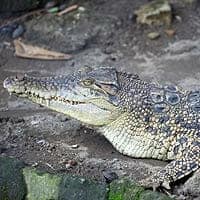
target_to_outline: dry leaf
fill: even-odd
[[[71,58],[72,57],[71,55],[58,52],[54,51],[50,51],[43,48],[26,44],[19,40],[14,40],[15,51],[15,55],[20,57],[27,58],[37,59],[50,60],[67,60]]]

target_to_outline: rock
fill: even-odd
[[[18,25],[17,23],[12,23],[1,27],[0,30],[0,36],[6,36],[11,37],[13,33],[13,31],[15,31],[17,29]]]
[[[78,11],[83,12],[87,9],[84,8],[86,7],[80,6],[78,7]]]
[[[153,199],[158,200],[169,200],[173,199],[169,197],[164,194],[156,192],[150,191],[143,191],[145,192],[141,193],[140,198],[140,200],[155,200]]]
[[[0,200],[20,200],[24,199],[33,200],[48,200],[52,199],[57,200],[97,200],[130,200],[134,199],[145,200],[150,200],[154,199],[161,200],[170,200],[170,198],[163,194],[144,189],[143,187],[139,186],[132,181],[124,180],[116,180],[111,183],[109,190],[107,184],[90,180],[85,178],[67,174],[52,174],[45,172],[40,171],[30,167],[25,167],[23,163],[14,159],[8,158],[0,158]]]
[[[156,39],[160,37],[160,34],[157,32],[151,32],[147,34],[147,37],[152,40]]]
[[[94,181],[89,180],[79,177],[67,175],[65,175],[62,180],[60,187],[60,194],[59,199],[66,200],[107,200],[107,185],[102,183],[98,183]]]
[[[36,143],[42,146],[46,145],[47,143],[47,141],[43,139],[36,141]]]
[[[67,169],[70,169],[76,166],[77,165],[78,165],[77,161],[73,160],[68,160],[65,165],[66,170]]]
[[[0,160],[0,200],[23,200],[26,193],[26,188],[25,183],[23,179],[22,169],[24,166],[24,164],[22,162],[15,159],[1,157]]]
[[[76,166],[78,164],[77,161],[73,160],[68,160],[67,164],[68,164],[72,167]]]
[[[195,172],[193,176],[188,179],[180,189],[178,189],[178,191],[179,195],[184,194],[182,195],[187,196],[191,198],[192,194],[193,195],[193,199],[200,196],[200,170],[196,171],[198,172]]]
[[[34,169],[28,168],[24,168],[23,170],[24,178],[26,183],[27,189],[27,194],[26,199],[31,200],[42,200],[53,199],[57,200],[59,195],[59,187],[62,178],[60,176],[54,175],[47,173],[43,173]]]
[[[1,144],[0,145],[0,154],[4,153],[5,151],[6,153],[7,147]]]
[[[14,30],[12,34],[12,38],[15,39],[19,37],[23,34],[25,30],[23,26],[22,25],[18,25],[18,27]]]
[[[59,6],[59,11],[61,11],[65,9],[66,7],[67,9],[67,5],[68,4],[64,3],[60,5]]]
[[[50,1],[49,1],[45,4],[44,8],[45,6],[45,9],[49,9],[55,6],[56,6],[57,2],[54,0]]]
[[[118,179],[118,175],[116,173],[109,170],[105,170],[104,172],[103,170],[103,175],[106,180],[107,183],[110,183],[114,180]]]
[[[46,200],[50,199],[59,200],[90,200],[88,199],[97,200],[106,200],[107,192],[107,187],[104,183],[99,183],[79,177],[70,175],[55,175],[48,173],[41,172],[41,171],[30,168],[24,168],[23,172],[27,187],[27,194],[26,199],[31,200]]]
[[[53,47],[55,44],[55,50],[61,51],[60,50],[61,47],[63,53],[69,53],[80,51],[86,48],[95,37],[97,37],[98,33],[100,29],[99,27],[93,27],[88,24],[88,27],[82,26],[84,24],[80,24],[80,26],[74,25],[73,28],[69,27],[68,23],[72,23],[74,22],[69,22],[68,15],[63,15],[62,17],[58,18],[53,15],[43,15],[40,19],[34,18],[28,22],[25,22],[26,28],[25,38],[30,41],[31,41],[37,45],[42,44],[45,48],[45,46],[49,48]],[[51,41],[50,43],[48,42]]]
[[[113,181],[110,185],[110,188],[108,198],[108,200],[130,200],[134,199],[143,200],[155,200],[153,199],[160,200],[169,200],[172,199],[163,194],[158,192],[154,192],[149,190],[145,190],[143,187],[139,186],[135,183],[131,181],[131,182],[127,180],[115,180],[117,181]]]
[[[165,32],[169,37],[171,37],[175,35],[175,30],[171,29],[166,29]]]
[[[155,0],[151,2],[142,6],[142,7],[135,11],[136,16],[137,14],[137,19],[136,19],[138,23],[152,25],[152,24],[157,25],[164,25],[162,24],[170,25],[172,20],[172,10],[170,5],[168,1],[166,0]]]
[[[144,190],[142,187],[138,186],[134,183],[130,183],[130,181],[126,180],[121,180],[117,181],[113,181],[110,185],[109,198],[107,199],[112,200],[118,199],[120,200],[127,199],[125,200],[137,199]]]
[[[72,150],[73,149],[75,149],[79,148],[79,145],[78,144],[73,144],[75,145],[71,145]]]

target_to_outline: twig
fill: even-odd
[[[45,163],[47,166],[53,170],[55,170],[55,168],[51,165],[49,163]]]
[[[78,5],[76,4],[74,5],[73,5],[69,7],[68,7],[65,9],[57,13],[58,16],[62,16],[64,14],[68,13],[77,9],[78,7]]]

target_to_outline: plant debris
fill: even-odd
[[[76,10],[78,7],[78,6],[79,5],[75,4],[71,6],[66,8],[66,9],[63,10],[57,13],[58,16],[61,16],[72,11]]]
[[[23,43],[23,42],[18,39],[19,40],[14,40],[15,51],[15,55],[19,57],[28,58],[36,59],[51,60],[67,60],[71,58],[72,57],[71,55],[58,52],[54,51],[47,50],[43,48],[26,44]]]

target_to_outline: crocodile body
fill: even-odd
[[[100,68],[83,70],[71,75],[55,77],[44,77],[38,78],[26,76],[16,77],[9,77],[4,82],[4,87],[10,92],[30,99],[35,102],[48,107],[51,109],[64,113],[85,123],[92,125],[102,133],[112,144],[122,154],[138,158],[152,158],[171,161],[166,166],[155,174],[139,182],[144,186],[156,188],[162,186],[169,189],[169,184],[197,170],[200,165],[200,91],[186,91],[172,85],[163,86],[153,83],[146,82],[142,80],[136,75],[119,72],[112,68]]]

